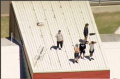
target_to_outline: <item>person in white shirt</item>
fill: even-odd
[[[90,51],[89,49],[90,57],[90,62],[91,60],[91,59],[94,60],[94,58],[92,58],[94,52],[94,44],[98,42],[91,41],[90,45],[89,43],[90,47]]]
[[[56,35],[57,43],[57,49],[58,47],[60,50],[62,48],[63,44],[63,36],[60,29]],[[59,46],[60,43],[61,48],[60,49]]]

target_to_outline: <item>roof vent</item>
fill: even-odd
[[[44,25],[43,21],[40,21],[36,24],[39,26],[40,26]]]

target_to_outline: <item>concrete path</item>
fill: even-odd
[[[120,79],[120,59],[119,61],[120,55],[120,34],[100,34],[100,35],[102,42],[102,46],[105,54],[103,55],[106,55],[109,65],[110,71],[110,79]]]
[[[108,5],[111,3],[109,2],[108,1],[107,6],[91,6],[94,5],[98,5],[98,3],[91,1],[90,3],[92,11],[94,12],[92,13],[99,12],[104,12],[108,11],[109,12],[120,11],[119,7],[120,9],[120,5]],[[1,1],[1,16],[9,16],[9,1]],[[119,3],[120,4],[120,1],[115,1],[113,2],[112,0],[111,4],[115,4]],[[103,2],[100,3],[103,4]],[[105,2],[104,3],[105,5]]]
[[[2,38],[1,39],[1,78],[4,79],[4,78],[8,79],[6,78],[10,79],[9,78],[14,79],[17,78],[15,79],[20,79],[20,61],[19,50],[19,46],[14,43],[11,43],[8,39]]]
[[[110,71],[110,79],[120,79],[120,59],[119,61],[120,57],[120,42],[104,42],[102,43],[104,51],[105,54],[103,55],[106,55],[109,65]]]
[[[115,12],[120,11],[120,5],[111,5],[107,6],[91,6],[92,12],[95,13],[110,12]]]
[[[115,34],[120,34],[120,25],[117,30],[116,29]]]
[[[12,43],[10,40],[10,38],[1,38],[1,60],[2,66],[1,64],[2,71],[1,69],[2,74],[1,74],[2,76],[0,77],[5,78],[9,78],[14,79],[12,78],[21,79],[25,79],[29,78],[28,75],[29,77],[28,67],[26,66],[26,62],[24,54],[24,51],[23,53],[21,47],[14,39]],[[17,47],[18,48],[21,49],[16,51],[15,51]]]
[[[9,16],[9,1],[1,1],[1,16]]]
[[[120,34],[100,34],[100,35],[102,42],[120,42]]]

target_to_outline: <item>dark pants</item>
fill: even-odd
[[[57,48],[59,48],[59,43],[62,49],[63,43],[63,41],[57,41]]]
[[[83,50],[82,49],[80,53],[83,54],[81,53],[85,54],[85,51]]]

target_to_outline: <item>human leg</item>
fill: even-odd
[[[57,48],[59,48],[59,41],[57,41]]]
[[[82,58],[82,51],[80,51],[80,58]]]
[[[61,49],[63,45],[63,41],[61,41],[60,43]]]
[[[83,60],[85,57],[85,49],[83,52]]]
[[[78,61],[79,53],[75,53],[74,55],[75,59],[74,57],[74,62],[78,63]]]

